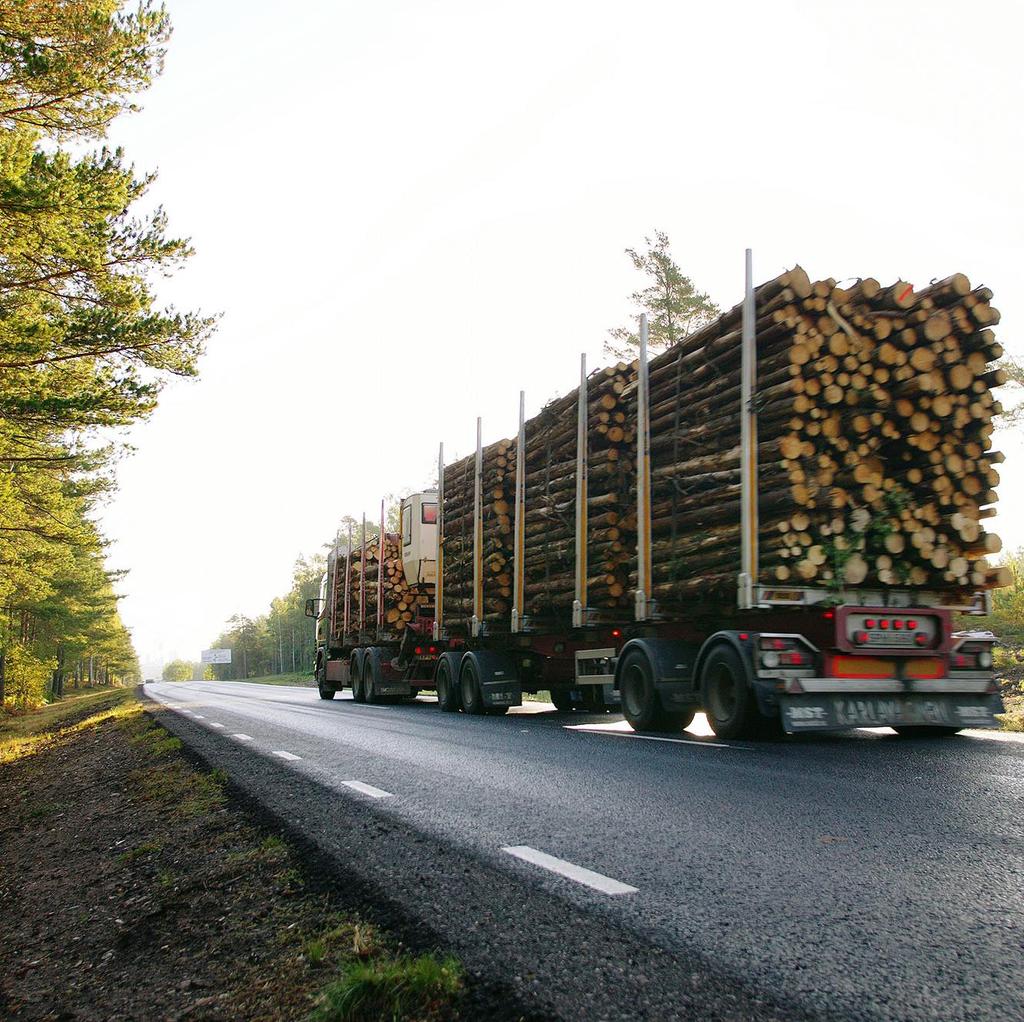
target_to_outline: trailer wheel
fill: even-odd
[[[471,715],[483,715],[486,711],[477,672],[471,656],[466,656],[463,660],[460,672],[460,687],[461,701],[464,712]]]
[[[459,693],[452,677],[450,662],[447,657],[442,657],[438,663],[436,672],[435,683],[439,708],[445,712],[457,712],[459,708]]]
[[[362,678],[362,663],[354,657],[350,660],[350,673],[352,689],[352,697],[354,702],[362,704],[366,701]]]
[[[768,732],[770,720],[760,712],[755,695],[747,680],[745,671],[738,653],[730,646],[718,645],[709,655],[703,666],[701,688],[704,707],[710,725],[717,736],[724,738],[756,738]]]
[[[380,702],[381,698],[376,691],[373,675],[373,661],[371,656],[368,655],[363,658],[362,677],[362,685],[363,701],[369,704],[376,704]]]
[[[326,687],[325,681],[326,679],[326,670],[317,673],[317,681],[318,693],[321,700],[333,700],[337,691],[333,688]]]
[[[551,702],[559,712],[564,713],[572,712],[575,708],[575,704],[572,698],[570,690],[563,688],[558,689],[554,688],[550,690]]]
[[[662,704],[655,685],[653,673],[647,655],[640,650],[633,650],[625,657],[620,674],[620,686],[622,709],[625,718],[636,731],[681,731],[688,721],[687,714],[667,711]]]
[[[960,733],[961,728],[950,726],[904,725],[893,727],[900,738],[908,738],[949,737]]]

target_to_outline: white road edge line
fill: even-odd
[[[294,761],[301,760],[301,757],[286,751],[280,750],[282,751],[273,751],[272,755],[288,761]]]
[[[236,733],[230,736],[240,741],[253,741],[253,737],[243,733]]]
[[[589,733],[636,739],[719,748],[732,749],[746,751],[752,751],[747,747],[697,739],[690,740],[646,735],[633,732],[614,731],[583,725],[563,725],[564,729]]]
[[[222,729],[226,726],[222,723],[216,722],[211,722],[211,727],[221,729]]]
[[[346,786],[356,791],[371,797],[380,799],[394,797],[393,794],[360,781],[353,780],[341,782]]]
[[[555,857],[528,846],[505,846],[502,851],[529,863],[536,865],[598,891],[611,896],[638,893],[639,889],[567,861]]]

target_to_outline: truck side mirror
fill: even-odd
[[[319,615],[318,605],[320,601],[318,598],[308,598],[305,603],[305,616],[312,618],[317,618]]]

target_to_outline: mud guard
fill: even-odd
[[[482,698],[485,708],[517,706],[522,705],[522,688],[516,667],[515,658],[509,654],[488,650],[478,650],[466,654],[467,657],[472,657],[478,673]]]

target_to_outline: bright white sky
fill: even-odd
[[[308,0],[287,6],[268,0],[166,0],[175,26],[165,75],[144,98],[144,111],[117,124],[114,137],[140,169],[160,171],[153,195],[169,210],[173,232],[192,237],[198,255],[162,292],[180,307],[224,312],[197,381],[172,384],[155,416],[131,434],[138,453],[120,468],[120,492],[104,515],[114,566],[129,568],[123,612],[149,677],[172,656],[195,659],[233,613],[260,614],[288,586],[294,560],[327,542],[342,514],[373,513],[383,493],[418,487],[430,478],[439,440],[452,458],[471,450],[476,414],[484,415],[485,442],[514,432],[519,388],[527,390],[528,414],[577,381],[579,352],[599,365],[606,329],[627,319],[629,293],[640,283],[623,252],[657,227],[669,233],[677,262],[724,307],[741,299],[744,247],[752,247],[759,281],[799,261],[813,277],[867,275],[922,284],[958,270],[994,289],[1003,317],[999,337],[1010,353],[1024,354],[1015,338],[1024,314],[1024,207],[1021,203],[1024,9],[1009,0],[973,10],[952,2],[605,3]],[[1008,548],[1024,543],[1020,438],[1004,435],[1003,512],[996,525]]]

